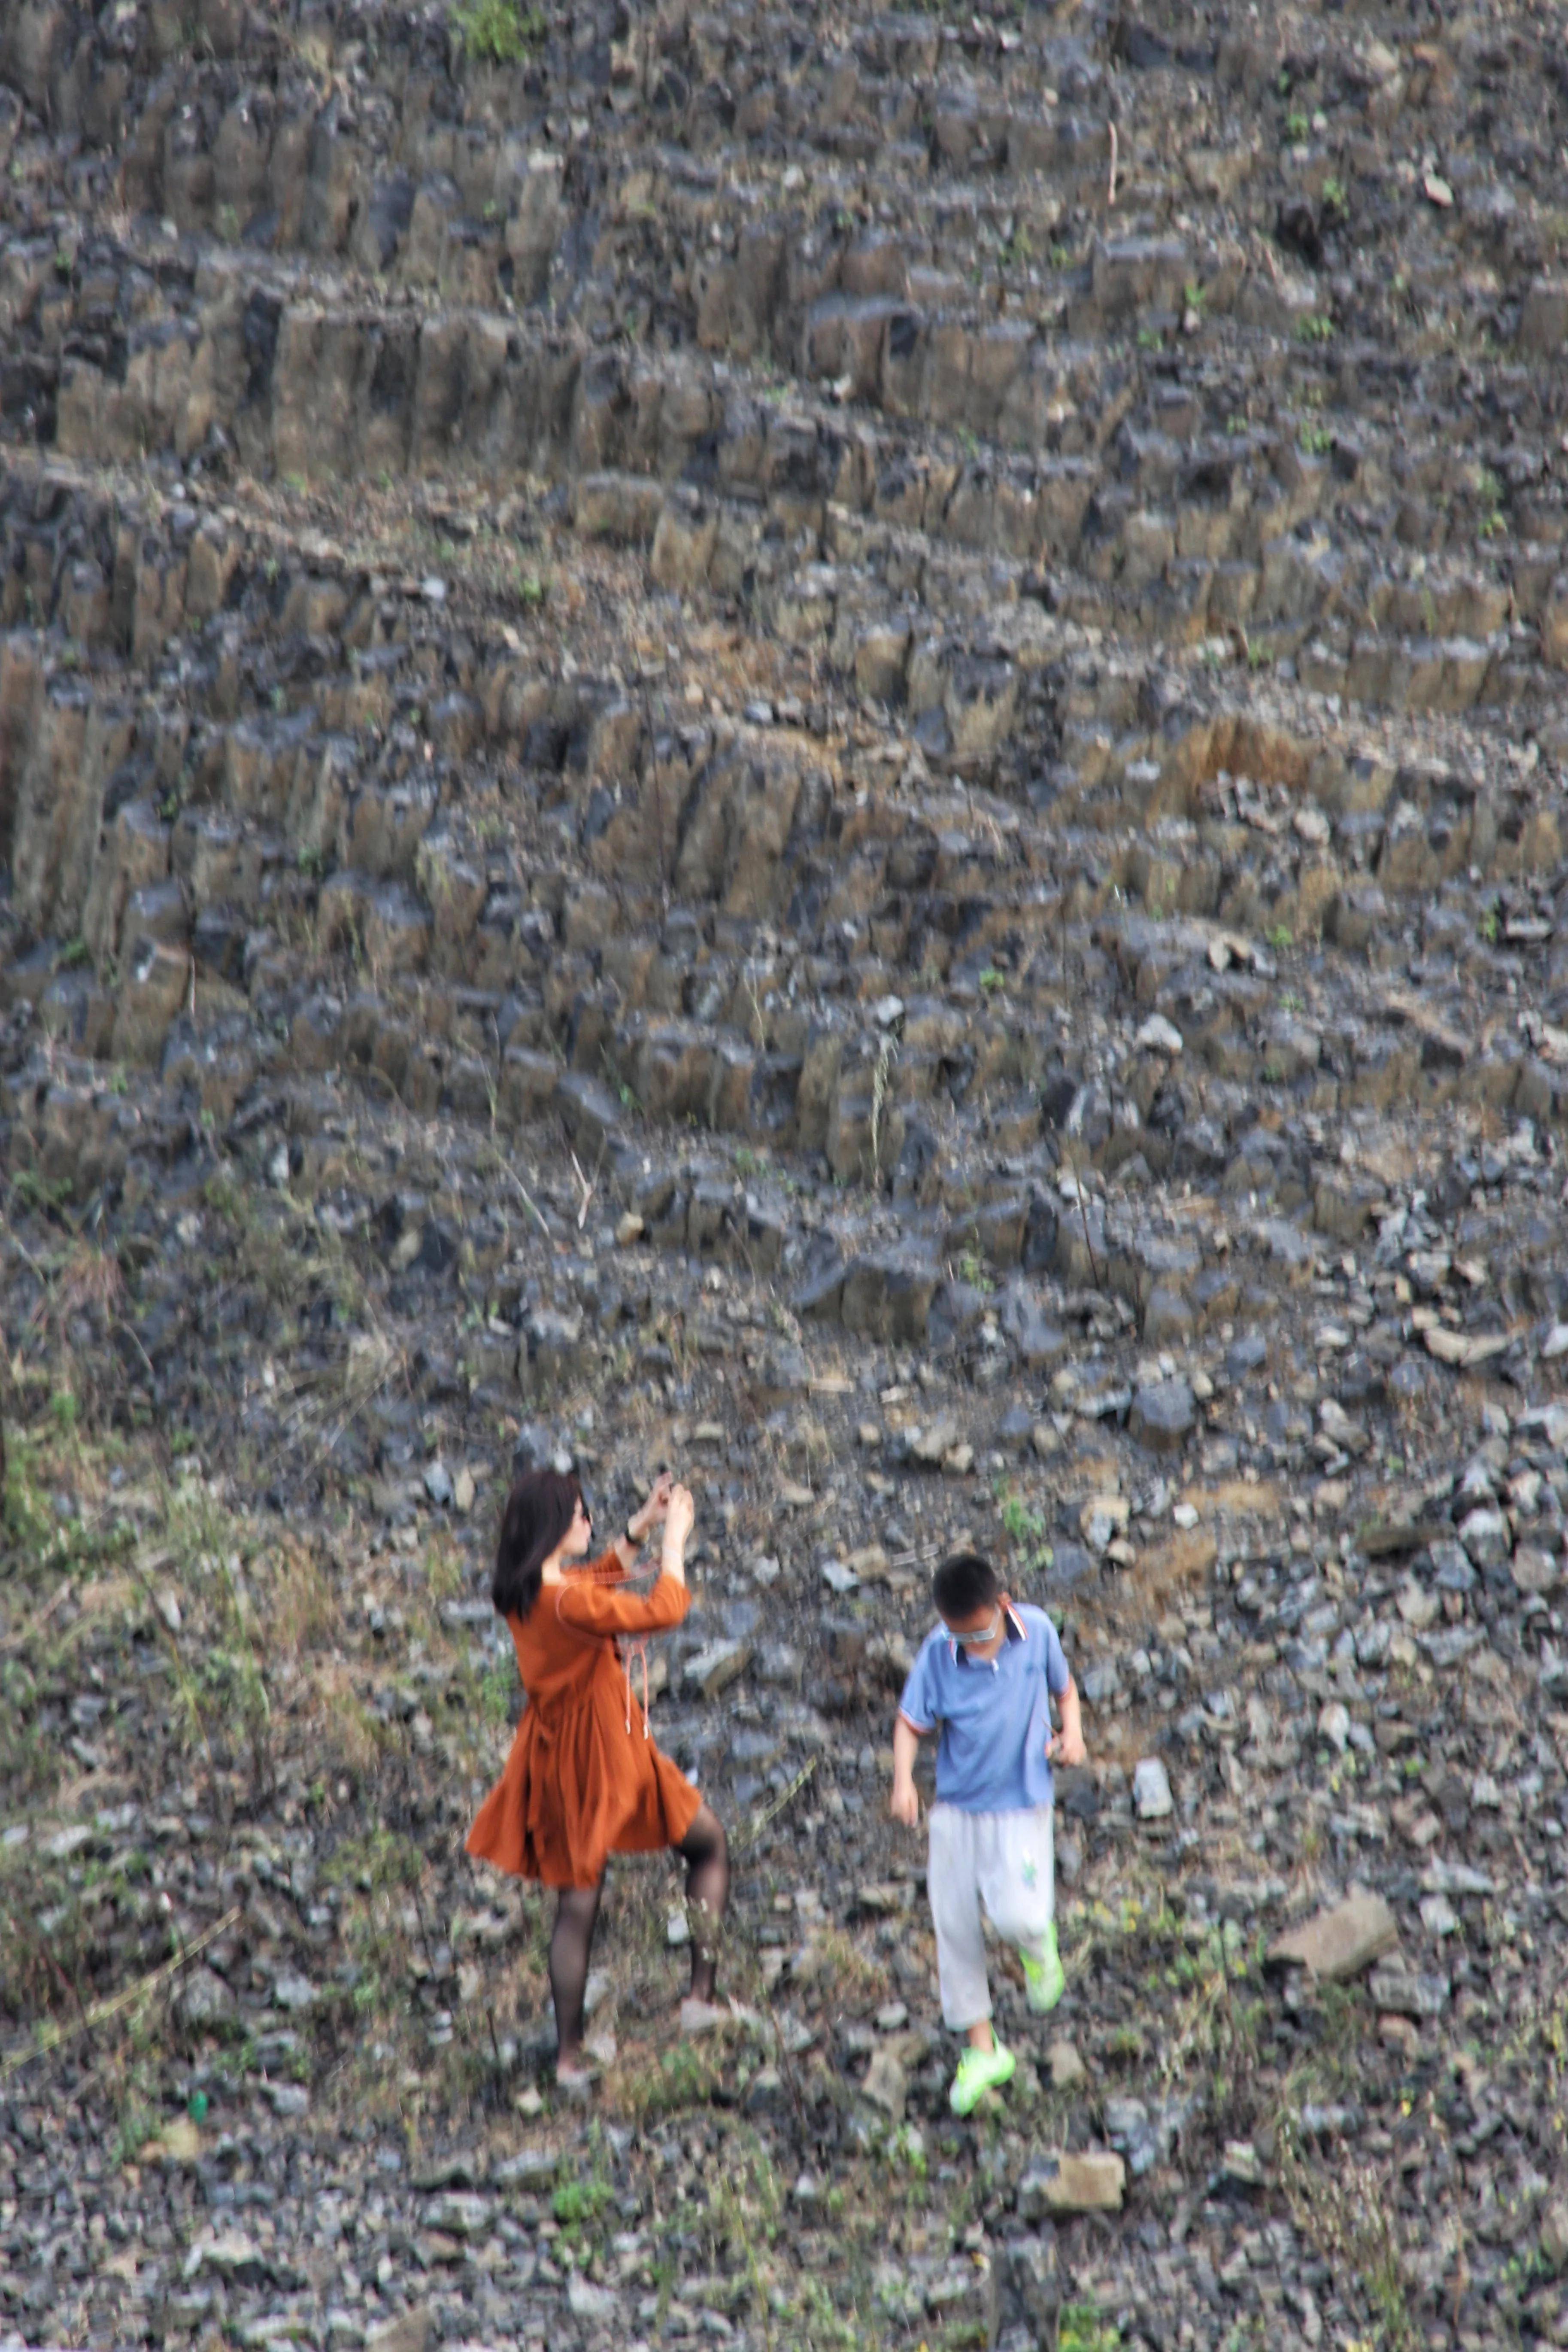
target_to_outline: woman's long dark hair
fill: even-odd
[[[527,1619],[538,1598],[543,1566],[569,1531],[581,1491],[577,1474],[538,1469],[517,1480],[508,1496],[501,1524],[492,1590],[493,1603],[499,1614]]]

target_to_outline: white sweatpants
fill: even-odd
[[[929,1815],[928,1891],[936,1942],[943,2020],[950,2030],[961,2032],[991,2017],[981,1906],[999,1937],[1033,1958],[1040,1958],[1054,1915],[1053,1806],[979,1814],[939,1802]]]

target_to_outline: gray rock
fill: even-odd
[[[1139,1819],[1147,1822],[1163,1819],[1170,1815],[1174,1809],[1174,1801],[1166,1768],[1160,1759],[1145,1758],[1139,1761],[1134,1769],[1133,1788],[1134,1805]]]
[[[224,1979],[209,1967],[198,1966],[189,1970],[180,1984],[173,2004],[176,2016],[189,2031],[222,2032],[236,2022],[239,2008],[235,1995]]]
[[[960,1445],[960,1433],[956,1420],[951,1415],[940,1417],[913,1435],[910,1445],[911,1458],[925,1467],[939,1467]]]
[[[1469,1513],[1459,1528],[1459,1539],[1471,1562],[1483,1572],[1489,1568],[1500,1566],[1508,1561],[1511,1549],[1511,1536],[1507,1519],[1501,1510],[1493,1506],[1479,1508]]]
[[[1556,1556],[1535,1545],[1521,1544],[1514,1552],[1511,1562],[1511,1572],[1516,1588],[1525,1595],[1547,1595],[1556,1591],[1562,1580],[1562,1562]]]
[[[890,2047],[881,2046],[873,2052],[861,2088],[862,2095],[895,2120],[902,2120],[907,2097],[908,2077],[903,2063]]]
[[[620,2299],[612,2288],[594,2284],[574,2270],[569,2277],[567,2288],[567,2304],[573,2317],[590,2323],[606,2324],[615,2320],[620,2311]]]
[[[1005,2340],[1009,2330],[1019,2329],[1021,2341],[1030,2347],[1055,2343],[1061,2300],[1061,2289],[1054,2232],[1047,2232],[1006,2240],[992,2258],[997,2291],[997,2321]]]
[[[1197,1406],[1192,1389],[1185,1379],[1176,1378],[1140,1389],[1133,1398],[1128,1424],[1132,1436],[1149,1450],[1158,1453],[1178,1452],[1197,1423]]]
[[[744,1674],[753,1655],[751,1644],[744,1641],[721,1639],[709,1643],[685,1661],[682,1682],[707,1700],[714,1698]]]
[[[431,2199],[424,2207],[423,2218],[426,2227],[463,2239],[475,2237],[489,2228],[495,2210],[493,2200],[476,2191],[455,2189]]]
[[[1080,1677],[1080,1687],[1083,1697],[1092,1707],[1102,1707],[1115,1696],[1121,1686],[1119,1673],[1114,1660],[1099,1661]]]
[[[1392,1965],[1375,1968],[1368,1982],[1368,1996],[1382,2011],[1419,2020],[1430,2020],[1440,2016],[1449,1998],[1449,1980],[1446,1975],[1417,1974]]]

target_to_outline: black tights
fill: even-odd
[[[721,1823],[705,1802],[684,1840],[676,1849],[687,1865],[685,1894],[691,1927],[692,1970],[690,1990],[695,1998],[710,2001],[714,1995],[721,1922],[727,1906],[729,1876],[726,1835]],[[575,2066],[580,2063],[584,2021],[584,2000],[592,1944],[603,1881],[591,1887],[560,1890],[549,1947],[549,1969],[558,2031],[558,2065]]]

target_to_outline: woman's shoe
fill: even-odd
[[[970,2047],[962,2054],[949,2094],[950,2108],[958,2116],[968,2116],[987,2091],[1006,2084],[1016,2070],[1016,2056],[998,2041],[989,2051]]]

